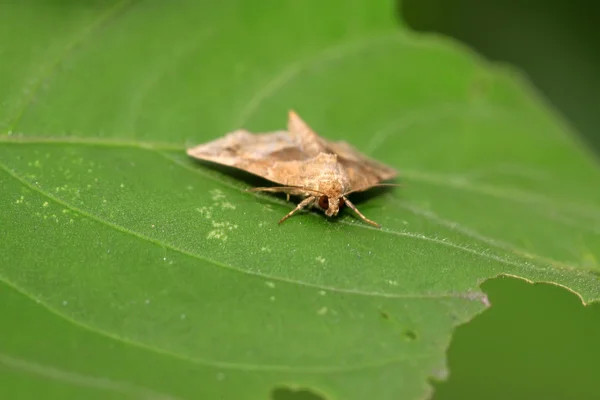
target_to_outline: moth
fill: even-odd
[[[303,208],[315,206],[321,209],[329,217],[336,216],[341,208],[345,206],[349,207],[365,222],[376,227],[381,227],[377,223],[365,217],[347,197],[351,193],[364,191],[377,186],[399,186],[380,182],[397,177],[397,171],[391,167],[365,156],[345,141],[329,141],[319,136],[293,110],[289,112],[287,129],[267,133],[253,134],[242,128],[213,141],[187,149],[187,154],[194,158],[245,170],[282,186],[252,188],[248,191],[279,192],[286,193],[289,202],[290,195],[300,196],[304,199],[291,211],[278,222],[281,223]]]

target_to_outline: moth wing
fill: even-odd
[[[288,129],[290,136],[294,139],[301,150],[312,157],[316,157],[318,154],[326,152],[327,145],[327,141],[319,136],[305,121],[301,119],[295,111],[291,110],[288,114]]]
[[[363,154],[346,142],[342,141],[336,142],[329,142],[327,147],[332,152],[338,155],[338,162],[343,165],[349,178],[352,193],[353,192],[366,190],[382,181],[392,179],[398,176],[398,172],[392,167],[370,158]]]
[[[397,171],[389,166],[372,159],[361,153],[346,142],[342,141],[337,142],[329,141],[317,135],[311,127],[305,122],[293,111],[289,111],[288,128],[289,133],[296,141],[306,154],[314,157],[321,153],[332,153],[338,155],[338,162],[342,164],[348,174],[352,191],[358,191],[365,190],[378,183],[385,180],[391,179],[397,176]]]
[[[344,141],[334,142],[321,138],[293,111],[289,111],[288,131],[278,131],[254,135],[246,130],[237,130],[219,139],[187,149],[187,154],[191,157],[240,169],[285,186],[306,186],[307,181],[325,168],[333,168],[332,162],[341,164],[348,176],[351,191],[363,191],[382,181],[396,177],[397,173],[393,168],[366,156]],[[334,153],[337,157],[330,157]]]
[[[302,183],[297,178],[293,170],[301,163],[311,158],[299,148],[295,138],[286,131],[279,131],[262,134],[253,134],[245,130],[238,130],[216,140],[187,149],[187,154],[194,158],[232,167],[246,171],[282,185],[298,186]]]
[[[266,178],[279,183],[285,186],[294,186],[303,188],[307,191],[319,191],[322,177],[329,172],[335,172],[339,167],[337,156],[333,154],[320,153],[316,156],[303,160],[282,160],[273,162],[269,169]]]

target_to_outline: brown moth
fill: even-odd
[[[188,149],[187,154],[191,157],[237,168],[254,174],[283,186],[253,188],[248,191],[286,192],[288,201],[290,194],[304,197],[297,207],[282,218],[281,223],[298,211],[309,206],[318,206],[330,217],[337,215],[341,207],[348,206],[353,210],[366,222],[377,227],[381,227],[363,215],[347,197],[350,193],[364,191],[376,186],[398,186],[379,182],[397,177],[397,172],[391,167],[369,158],[344,141],[333,142],[320,137],[293,111],[289,111],[288,131],[253,134],[243,129],[232,132],[219,139]]]

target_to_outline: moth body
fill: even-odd
[[[306,207],[318,207],[329,217],[337,216],[341,208],[346,206],[350,208],[369,224],[379,227],[377,223],[366,218],[347,197],[350,193],[367,190],[375,186],[383,186],[380,182],[397,177],[397,173],[393,168],[365,156],[344,141],[335,142],[326,140],[317,135],[295,112],[289,111],[288,130],[261,134],[252,134],[245,130],[239,130],[211,142],[188,149],[187,153],[192,157],[238,168],[262,177],[282,186],[253,188],[249,191],[282,192],[288,194],[305,197],[297,206],[279,221],[281,223],[298,211]]]

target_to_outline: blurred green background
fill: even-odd
[[[581,0],[530,0],[524,1],[508,0],[405,0],[398,3],[399,19],[415,30],[421,32],[435,32],[452,37],[471,47],[490,60],[513,65],[526,74],[531,81],[581,135],[597,154],[600,149],[600,69],[600,27],[598,20],[600,13],[600,3]]]
[[[532,285],[514,278],[499,278],[485,282],[482,287],[490,297],[493,307],[456,331],[448,356],[451,375],[446,382],[436,384],[435,400],[466,399],[533,399],[600,399],[600,384],[596,367],[600,354],[600,305],[584,307],[577,296],[565,289],[549,284]],[[416,31],[450,36],[469,46],[488,59],[513,66],[523,72],[544,96],[552,107],[566,119],[598,158],[600,151],[600,49],[598,43],[600,6],[596,3],[582,1],[440,0],[405,0],[398,3],[398,14],[401,21]]]

